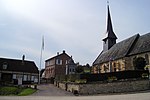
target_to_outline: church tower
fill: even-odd
[[[110,12],[109,7],[109,3],[107,6],[108,13],[107,16],[107,21],[106,34],[105,32],[106,36],[103,40],[103,50],[104,52],[108,50],[115,44],[116,44],[116,40],[117,38],[114,32],[113,33],[113,29],[112,25]]]

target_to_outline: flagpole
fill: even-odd
[[[40,80],[40,74],[42,61],[42,53],[44,52],[42,52],[44,48],[44,36],[42,36],[42,41],[41,50],[40,57],[40,61],[39,74],[39,85],[40,83],[41,78]]]

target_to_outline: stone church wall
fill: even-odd
[[[133,65],[133,60],[136,58],[141,57],[145,58],[146,62],[146,65],[150,65],[150,52],[146,52],[148,53],[143,53],[136,55],[131,56],[129,57],[129,61],[128,61],[130,64],[130,68],[131,66],[134,70],[135,69]],[[147,54],[147,59],[146,57]],[[149,67],[149,69],[150,69],[150,68]]]

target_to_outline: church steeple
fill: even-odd
[[[103,46],[103,51],[107,51],[108,50],[115,44],[116,44],[116,40],[117,38],[114,32],[113,33],[113,29],[112,25],[110,12],[109,7],[109,3],[107,6],[107,11],[108,9],[107,13],[108,11],[107,17],[107,21],[106,34],[105,32],[106,36],[103,40],[104,41]],[[108,2],[107,1],[107,3],[108,3]]]

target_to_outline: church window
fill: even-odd
[[[121,68],[121,65],[118,61],[118,69],[120,72]]]
[[[137,57],[135,56],[133,59],[133,66],[135,66],[135,61]]]
[[[115,73],[117,69],[116,68],[116,63],[114,63],[114,71]]]
[[[149,65],[149,58],[148,54],[145,54],[145,56],[146,64]]]

